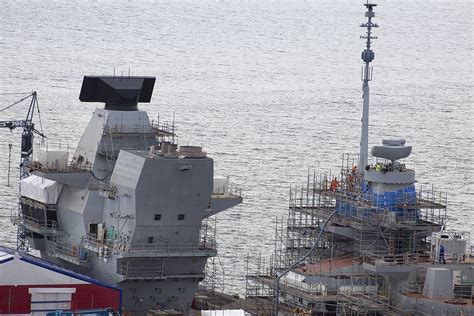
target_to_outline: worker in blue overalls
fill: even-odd
[[[443,245],[440,245],[439,254],[439,263],[446,264],[446,261],[444,255],[445,250]]]

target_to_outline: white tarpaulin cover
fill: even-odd
[[[39,150],[38,155],[38,162],[42,164],[44,168],[45,167],[53,169],[62,169],[66,168],[68,160],[68,155],[69,155],[67,151],[53,151],[49,150],[45,151],[43,150]]]
[[[55,181],[43,178],[35,175],[30,176],[21,180],[21,187],[20,194],[25,197],[47,204],[56,204],[58,200],[62,188],[62,184],[60,184]]]
[[[221,176],[215,176],[213,180],[213,193],[216,194],[222,194],[227,192],[227,190],[229,179],[225,177]]]

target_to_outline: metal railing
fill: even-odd
[[[50,250],[50,255],[55,257],[75,264],[79,264],[88,262],[88,258],[87,254],[84,249],[80,246],[78,247],[73,245],[65,244],[55,244]]]
[[[163,277],[163,270],[161,266],[136,266],[130,265],[128,261],[123,263],[117,267],[117,273],[124,276],[128,278],[138,278],[143,279],[150,278]]]
[[[207,238],[198,242],[179,242],[171,243],[167,242],[145,243],[123,243],[116,239],[112,240],[108,239],[103,242],[98,241],[95,234],[88,234],[82,238],[83,243],[85,248],[107,257],[110,256],[112,250],[116,253],[126,256],[131,255],[160,254],[170,255],[171,254],[196,254],[201,255],[209,252],[213,252],[217,251],[217,244],[213,238]]]
[[[106,182],[100,181],[98,184],[98,186],[99,194],[110,199],[115,199],[117,195],[117,189],[115,186],[111,184]]]
[[[282,286],[287,287],[289,287],[303,291],[310,294],[317,295],[327,295],[327,286],[321,283],[313,284],[307,283],[305,282],[292,279],[289,277],[285,278],[282,279],[284,280],[280,282]]]
[[[108,258],[110,257],[112,252],[111,249],[115,249],[119,247],[117,240],[115,240],[115,243],[112,241],[107,240],[105,243],[101,242],[98,241],[96,235],[94,234],[86,234],[88,235],[82,237],[82,244],[84,248],[90,251],[92,251],[96,253],[102,258]]]
[[[370,263],[376,263],[378,262],[384,265],[399,265],[416,264],[422,262],[432,262],[428,254],[424,254],[412,253],[409,252],[401,254],[397,254],[393,255],[391,254],[387,254],[386,251],[378,251],[371,250],[371,251],[362,253],[366,259],[364,260]]]
[[[453,296],[447,294],[446,290],[430,289],[430,294],[436,297],[440,300],[444,299],[445,300],[456,298],[464,298],[473,299],[473,292],[469,289],[464,291],[461,286],[459,290],[451,292]],[[416,281],[404,281],[400,283],[399,292],[406,295],[414,294],[423,295],[424,285],[424,279]]]
[[[221,189],[217,189],[216,191],[212,193],[212,198],[221,198],[238,197],[242,197],[242,191],[240,187],[235,186],[231,186],[229,187],[225,187]]]
[[[203,241],[196,243],[189,242],[175,243],[161,243],[163,242],[155,243],[135,243],[127,245],[125,251],[121,251],[126,254],[141,254],[145,253],[160,254],[200,254],[217,251],[217,244],[212,239],[207,241]]]
[[[52,220],[42,220],[22,214],[12,216],[12,222],[15,224],[22,224],[26,229],[42,234],[57,234],[57,222]]]
[[[90,172],[93,168],[93,164],[89,163],[85,164],[74,162],[70,162],[68,161],[67,165],[62,165],[58,162],[46,163],[41,163],[37,161],[32,161],[29,166],[31,172],[36,170],[47,173],[55,172],[68,173]]]
[[[164,122],[163,121],[160,125],[160,121],[156,122],[153,119],[150,123],[151,126],[157,137],[163,138],[167,137],[170,138],[176,136],[174,123]]]
[[[400,283],[399,291],[402,293],[407,294],[422,294],[423,292],[423,287],[424,285],[419,283],[415,281],[405,281]]]
[[[439,191],[434,190],[434,188],[428,189],[426,189],[420,186],[417,193],[417,200],[421,202],[419,203],[427,202],[431,203],[431,206],[435,207],[446,208],[448,201],[448,197],[447,192]],[[428,203],[427,207],[429,208],[430,206]]]

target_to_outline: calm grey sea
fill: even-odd
[[[151,117],[171,120],[175,112],[180,144],[202,145],[215,160],[216,173],[228,176],[243,189],[244,204],[218,215],[218,236],[220,257],[225,273],[226,292],[240,292],[244,290],[246,255],[268,257],[273,249],[275,219],[286,216],[289,187],[305,181],[308,170],[319,172],[337,170],[342,152],[358,153],[361,110],[360,53],[364,44],[359,37],[364,31],[358,26],[364,19],[364,0],[330,1],[207,1],[12,1],[0,0],[0,108],[9,105],[21,96],[10,94],[37,90],[44,130],[50,140],[75,147],[94,109],[95,104],[81,104],[78,99],[83,74],[107,75],[123,74],[157,76],[152,104],[140,105]],[[474,233],[473,88],[473,1],[381,1],[376,10],[376,22],[381,26],[375,32],[379,39],[375,41],[374,79],[371,85],[370,145],[377,144],[385,137],[404,137],[413,147],[413,152],[406,164],[416,169],[419,185],[449,192],[450,227]],[[16,205],[20,131],[0,130],[0,214],[6,216]],[[0,241],[14,246],[15,229],[6,218],[0,218]],[[0,120],[25,117],[27,104],[0,113]],[[7,187],[8,143],[13,143],[13,186]]]

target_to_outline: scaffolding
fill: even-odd
[[[381,281],[373,274],[361,273],[349,279],[347,275],[335,273],[331,275],[334,279],[334,286],[329,286],[323,283],[308,283],[295,279],[291,276],[283,278],[280,284],[280,307],[283,315],[310,315],[315,313],[331,315],[337,313],[347,315],[364,315],[374,313],[382,313],[386,315],[392,315],[389,311],[389,304],[388,300],[379,289],[378,285]],[[272,265],[274,261],[266,261],[260,257],[256,259],[257,264],[253,270],[247,273],[246,292],[246,300],[257,299],[261,301],[263,306],[269,306],[266,315],[273,315],[273,308],[274,290],[277,278],[276,269]]]
[[[344,154],[340,173],[335,176],[329,173],[318,175],[308,175],[307,183],[303,186],[290,188],[288,217],[286,223],[286,232],[282,220],[276,232],[276,259],[280,261],[281,266],[287,266],[309,249],[322,224],[332,211],[337,210],[338,214],[332,220],[314,254],[308,258],[308,262],[316,262],[318,257],[332,257],[350,252],[354,252],[354,260],[368,262],[382,258],[390,260],[390,256],[399,263],[423,261],[429,260],[430,238],[433,233],[440,231],[447,221],[446,208],[447,198],[446,194],[433,190],[416,189],[398,192],[391,203],[383,195],[368,191],[361,179],[361,174],[353,168],[351,155]],[[338,178],[336,188],[330,186],[333,178]]]
[[[289,205],[287,218],[277,219],[275,227],[275,252],[266,268],[257,268],[253,273],[248,274],[247,295],[251,297],[263,297],[273,300],[276,277],[287,267],[298,260],[310,250],[325,221],[334,210],[338,212],[327,225],[315,250],[301,265],[293,270],[307,277],[335,284],[323,290],[317,286],[325,283],[316,281],[307,288],[301,288],[303,282],[292,284],[282,283],[282,302],[292,308],[309,308],[314,311],[336,311],[348,314],[360,315],[381,312],[385,314],[396,313],[396,307],[389,304],[384,288],[384,278],[363,268],[362,264],[392,266],[414,265],[433,261],[431,242],[432,235],[442,230],[447,220],[446,208],[448,195],[433,189],[417,188],[413,185],[395,186],[393,192],[375,191],[363,178],[363,174],[355,166],[358,158],[344,153],[341,158],[341,168],[335,175],[330,172],[319,174],[308,172],[306,184],[289,189]],[[397,172],[403,177],[414,173],[403,165],[395,165],[388,161],[376,161],[366,171],[381,176],[386,172]],[[375,172],[375,165],[383,163],[385,170]],[[375,286],[369,291],[369,285]]]
[[[100,143],[98,145],[97,153],[108,161],[109,164],[113,164],[117,158],[120,150],[148,150],[151,146],[155,145],[156,149],[160,149],[163,143],[177,145],[177,137],[175,133],[175,125],[168,122],[156,123],[152,120],[149,125],[145,124],[104,126]],[[93,164],[85,159],[81,156],[76,157],[73,148],[70,147],[68,143],[54,142],[47,142],[42,140],[35,143],[38,152],[31,163],[28,166],[30,172],[37,171],[45,173],[53,173],[57,172],[68,173],[78,173],[82,172],[89,173],[93,170]],[[55,154],[64,153],[66,158],[64,162],[60,159],[49,161],[41,161],[38,154],[43,152]]]

